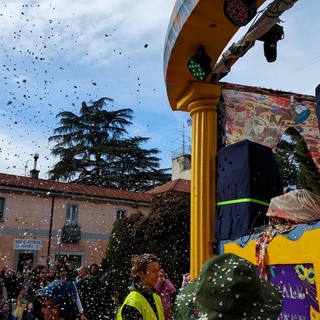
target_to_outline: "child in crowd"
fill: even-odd
[[[22,315],[21,320],[32,320],[36,319],[35,316],[33,307],[33,303],[31,302],[29,302],[26,309],[24,311]]]
[[[1,302],[0,319],[15,320],[16,320],[16,318],[13,314],[12,312],[12,308],[11,304],[9,300],[5,300]]]
[[[77,316],[79,312],[76,302],[77,295],[76,290],[74,284],[68,281],[59,280],[55,280],[50,283],[43,289],[36,293],[35,297],[33,301],[33,305],[36,318],[46,320],[60,319],[69,320],[76,320]]]

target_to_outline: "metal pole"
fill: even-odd
[[[48,243],[47,260],[47,266],[49,266],[50,256],[51,243],[52,233],[53,218],[54,214],[54,207],[55,197],[53,194],[52,199],[52,203],[50,217],[49,234]]]

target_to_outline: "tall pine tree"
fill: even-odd
[[[156,156],[161,152],[157,149],[144,149],[140,146],[150,139],[143,137],[128,137],[127,127],[132,125],[133,112],[130,108],[113,111],[105,110],[106,105],[114,100],[107,98],[102,98],[88,105],[83,101],[79,115],[69,111],[60,112],[57,116],[60,126],[53,130],[54,135],[48,139],[56,143],[52,150],[52,154],[61,158],[49,172],[50,179],[93,185],[132,191],[145,191],[171,180],[167,169],[160,169],[160,159]]]

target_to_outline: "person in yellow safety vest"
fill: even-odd
[[[117,314],[117,320],[165,320],[163,307],[160,296],[156,294],[155,287],[158,280],[160,267],[158,258],[152,254],[141,254],[133,257],[131,261],[132,267],[131,272],[132,286],[129,288],[130,292],[125,299]]]

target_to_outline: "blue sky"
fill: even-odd
[[[239,59],[234,65],[231,72],[222,81],[286,91],[314,95],[315,93],[315,88],[320,82],[319,72],[320,70],[320,57],[319,53],[320,33],[319,34],[320,24],[319,19],[317,16],[317,9],[320,9],[320,1],[313,2],[304,0],[300,0],[295,3],[293,7],[280,16],[281,21],[280,25],[284,27],[284,39],[278,41],[277,48],[277,60],[272,63],[268,63],[264,57],[263,48],[263,42],[256,41],[255,46],[248,51],[245,56]],[[241,28],[231,42],[237,42],[243,36],[248,26]],[[264,8],[273,1],[266,1],[264,5],[259,9]]]
[[[9,0],[0,5],[0,44],[2,52],[0,110],[1,123],[0,130],[0,172],[21,175],[28,173],[33,167],[33,153],[39,153],[38,167],[41,178],[47,178],[46,171],[59,159],[51,157],[48,139],[57,125],[56,114],[63,110],[78,112],[82,102],[107,97],[114,99],[113,109],[131,108],[134,112],[133,126],[129,128],[130,134],[151,137],[147,147],[160,149],[163,167],[171,166],[171,151],[182,147],[183,132],[188,142],[190,131],[187,125],[188,113],[172,111],[167,99],[162,66],[165,36],[175,0],[151,0],[145,1],[111,0],[73,1],[67,3],[63,0],[15,1]],[[278,60],[273,63],[266,62],[263,53],[263,43],[259,42],[233,66],[229,74],[222,81],[313,95],[319,81],[318,72],[320,68],[319,43],[320,34],[316,7],[320,7],[320,3],[301,0],[281,16],[286,37],[278,43]],[[244,26],[232,41],[237,42],[246,30]]]

